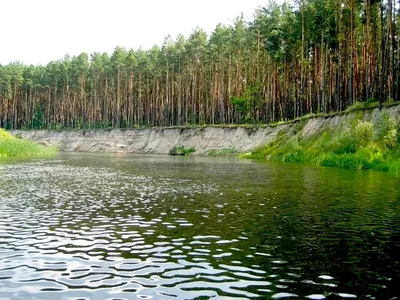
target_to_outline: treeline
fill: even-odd
[[[51,62],[45,66],[28,66],[18,63],[13,63],[0,67],[0,128],[89,128],[159,126],[198,124],[264,123],[292,119],[306,114],[343,110],[357,101],[368,101],[372,99],[383,101],[400,100],[400,0],[298,0],[293,3],[277,4],[271,1],[267,6],[257,10],[253,20],[247,22],[240,16],[230,26],[219,24],[209,37],[202,29],[197,29],[187,38],[179,35],[175,41],[168,36],[161,47],[155,46],[148,50],[126,50],[117,46],[111,55],[104,53],[83,54]]]

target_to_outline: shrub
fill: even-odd
[[[390,118],[390,117],[387,112],[383,112],[378,115],[378,116],[375,122],[375,126],[376,130],[374,138],[376,141],[383,140],[384,138],[388,133],[390,131],[396,127],[395,124],[394,120]]]
[[[372,140],[375,134],[374,124],[368,121],[358,121],[358,123],[355,128],[354,131],[355,136],[357,143],[358,147],[364,147],[368,145]]]
[[[7,140],[12,139],[12,135],[8,133],[8,132],[1,128],[0,129],[0,141],[3,140]]]
[[[387,134],[379,141],[375,140],[377,135],[374,123],[366,121],[357,121],[357,122],[351,130],[340,129],[336,130],[326,129],[322,133],[304,138],[300,133],[291,137],[286,134],[278,134],[274,140],[265,146],[257,149],[250,153],[246,153],[239,156],[245,158],[264,159],[289,162],[309,162],[317,165],[350,169],[365,170],[372,169],[384,171],[390,171],[400,175],[400,151],[399,134],[396,128],[388,130],[380,129]],[[390,124],[389,128],[394,127]]]
[[[392,129],[385,135],[384,140],[385,146],[390,149],[394,149],[398,144],[398,133],[396,129]]]
[[[193,147],[175,146],[169,151],[170,156],[171,155],[177,155],[186,156],[191,154],[196,151]]]
[[[338,137],[333,139],[330,146],[332,152],[336,154],[353,153],[355,153],[357,149],[357,141],[355,137],[351,133],[347,132]]]
[[[31,141],[20,139],[14,137],[3,129],[0,129],[0,157],[43,157],[55,155],[57,151],[55,147],[46,147],[38,144]]]

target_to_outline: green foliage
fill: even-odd
[[[181,145],[182,146],[174,146],[169,152],[170,155],[175,155],[186,156],[191,154],[195,152],[196,150],[192,147],[185,147]]]
[[[168,35],[160,48],[157,44],[149,49],[126,49],[117,46],[112,53],[84,53],[49,62],[46,66],[29,66],[16,62],[0,66],[0,126],[8,129],[76,129],[118,127],[122,128],[211,124],[265,124],[304,118],[331,114],[347,108],[347,112],[379,107],[379,100],[387,99],[387,105],[393,105],[400,100],[400,82],[398,69],[385,66],[399,66],[398,31],[400,27],[400,19],[394,16],[392,26],[388,26],[389,11],[398,11],[398,6],[390,7],[395,1],[377,1],[298,0],[294,1],[266,1],[264,6],[257,8],[251,20],[239,15],[230,25],[218,24],[209,37],[205,31],[198,27],[187,37],[179,34],[175,40]],[[362,60],[349,53],[364,53]],[[392,135],[386,138],[390,143]]]
[[[242,96],[243,97],[238,97],[232,96],[231,99],[231,101],[236,111],[242,113],[247,113],[248,107],[248,99]]]
[[[360,110],[365,109],[365,103],[361,102],[355,102],[355,103],[347,108],[346,111],[348,113],[355,111],[356,111]]]
[[[305,162],[323,166],[344,168],[348,169],[365,170],[371,169],[383,171],[390,171],[400,175],[400,144],[398,131],[393,120],[383,113],[380,113],[383,115],[378,117],[375,123],[368,121],[359,121],[350,131],[339,127],[335,130],[326,130],[319,134],[305,138],[302,137],[302,132],[295,132],[291,135],[285,132],[278,134],[275,140],[263,147],[257,149],[250,153],[243,153],[238,157],[258,159],[265,159],[288,162]]]
[[[231,98],[231,102],[236,112],[239,116],[238,121],[241,123],[246,123],[255,122],[256,120],[255,112],[260,103],[260,85],[254,85],[252,86],[248,86],[240,97],[232,96]]]
[[[355,111],[358,111],[366,109],[370,109],[375,108],[379,106],[379,101],[373,98],[371,98],[367,101],[363,102],[356,101],[353,105],[349,106],[346,110],[347,113]]]
[[[220,149],[212,149],[207,152],[207,156],[235,156],[239,153],[238,152],[235,148],[224,148]]]
[[[38,107],[36,108],[35,108],[33,120],[32,127],[34,129],[39,129],[43,128],[44,122],[44,117],[42,108]]]
[[[303,129],[306,124],[305,120],[300,120],[298,121],[294,124],[293,131],[295,134],[299,132]]]
[[[335,136],[331,141],[329,144],[328,149],[332,149],[330,150],[335,154],[352,154],[356,153],[357,149],[357,141],[351,133],[347,132],[344,133],[339,135],[335,135]]]
[[[375,139],[376,141],[383,140],[384,140],[387,135],[389,135],[389,140],[391,134],[394,138],[396,138],[396,132],[397,134],[396,125],[394,121],[394,120],[390,118],[390,117],[387,112],[383,112],[378,115],[378,116],[375,122],[376,128]],[[390,134],[391,131],[395,131],[391,133]]]
[[[3,129],[0,128],[0,141],[7,141],[11,139],[12,139],[12,135],[8,133],[8,132]]]
[[[57,149],[54,147],[46,147],[38,144],[31,141],[25,140],[11,136],[12,135],[0,128],[0,158],[9,157],[46,157],[54,155],[57,153]]]
[[[375,131],[374,124],[368,121],[359,121],[357,125],[354,130],[354,134],[357,141],[358,146],[360,147],[364,147],[370,143],[375,135]]]
[[[392,129],[390,129],[384,137],[383,140],[386,147],[390,149],[394,149],[398,145],[399,141],[398,131],[394,128]]]

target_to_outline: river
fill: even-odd
[[[0,299],[170,299],[243,299],[299,297],[309,299],[389,299],[397,296],[400,283],[400,187],[398,178],[384,173],[320,168],[306,165],[259,162],[229,158],[181,157],[123,154],[61,154],[52,160],[0,161]]]

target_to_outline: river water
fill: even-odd
[[[4,161],[0,162],[0,299],[206,299],[210,298],[223,299],[285,298],[298,296],[307,299],[398,299],[400,282],[400,179],[385,173],[341,170],[293,164],[266,163],[226,158],[147,156],[120,154],[61,154],[57,158],[48,160]]]

